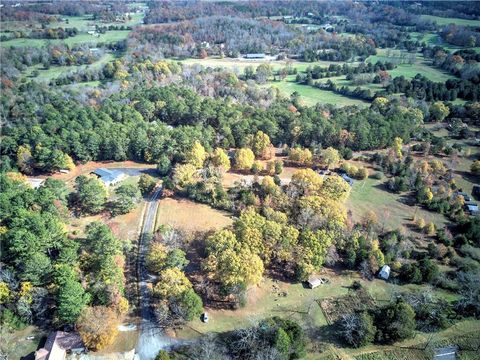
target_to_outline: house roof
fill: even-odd
[[[46,342],[44,348],[39,349],[35,354],[35,360],[62,360],[65,358],[65,354],[67,350],[78,349],[84,348],[84,345],[79,334],[77,333],[68,333],[60,331],[56,331],[49,334]]]
[[[92,172],[97,175],[105,182],[111,182],[119,179],[123,176],[123,172],[119,170],[115,170],[103,168],[99,168]]]
[[[381,272],[388,273],[389,275],[390,271],[390,267],[387,265],[383,265],[380,271]]]

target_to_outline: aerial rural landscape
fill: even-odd
[[[79,359],[106,360],[317,360],[480,360],[480,1],[247,1],[1,0],[0,9],[0,359],[49,360]]]

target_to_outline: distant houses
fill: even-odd
[[[244,58],[249,59],[263,59],[267,56],[263,53],[249,53],[244,55]]]
[[[99,168],[92,172],[92,174],[97,176],[107,187],[118,183],[124,179],[126,178],[126,174],[123,172],[119,170],[109,169],[103,168]]]

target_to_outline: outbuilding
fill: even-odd
[[[388,280],[390,275],[390,267],[387,265],[383,265],[378,275],[379,278],[386,280]]]
[[[479,212],[479,208],[477,203],[473,202],[469,202],[465,204],[465,207],[467,211],[470,215],[477,215]]]
[[[317,278],[312,278],[308,280],[307,283],[310,289],[313,289],[328,282],[328,280],[327,279]]]

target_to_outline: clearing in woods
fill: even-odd
[[[232,220],[229,213],[214,209],[207,205],[196,203],[186,199],[164,198],[160,200],[156,220],[156,229],[161,225],[169,226],[189,232],[204,231],[223,228],[232,224]]]

